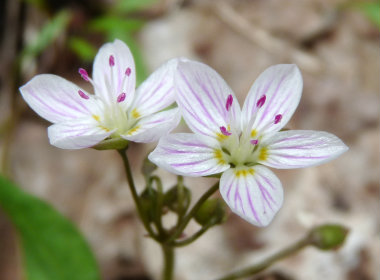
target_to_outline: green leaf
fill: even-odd
[[[95,47],[90,43],[86,40],[78,37],[71,37],[68,42],[69,47],[82,61],[87,62],[91,62],[94,58],[96,54],[97,51]]]
[[[40,54],[44,50],[62,34],[66,28],[71,18],[71,14],[67,11],[63,10],[55,15],[52,20],[46,23],[38,34],[36,39],[34,40],[23,49],[21,56],[24,58],[28,56],[36,56]]]
[[[45,202],[33,196],[26,193],[11,182],[0,175],[0,205],[8,216],[18,232],[23,251],[23,257],[25,268],[26,280],[96,280],[100,279],[98,268],[93,255],[88,245],[74,225],[59,213],[51,206]]]
[[[114,11],[117,12],[128,13],[141,11],[156,3],[158,1],[156,0],[121,0],[117,1],[113,8]]]

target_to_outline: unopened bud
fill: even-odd
[[[340,225],[334,224],[327,224],[325,225],[319,226],[312,229],[309,235],[310,240],[312,245],[322,250],[332,250],[337,249],[342,246],[345,240],[349,230],[345,227]]]
[[[143,214],[144,212],[144,216],[148,218],[148,221],[154,221],[155,215],[157,215],[157,197],[158,195],[156,190],[152,188],[147,188],[140,194],[140,198]]]
[[[216,198],[213,198],[206,200],[201,206],[194,216],[196,221],[201,225],[203,226],[209,224],[221,224],[226,221],[227,217],[226,212],[226,208],[225,203],[220,199]]]
[[[164,198],[164,205],[174,212],[181,214],[185,213],[189,206],[191,201],[191,194],[190,190],[186,187],[182,185],[182,186],[175,185],[165,193]]]

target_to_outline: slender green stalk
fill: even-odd
[[[259,263],[244,269],[240,270],[218,279],[219,280],[232,280],[239,279],[245,277],[254,275],[264,270],[278,261],[298,252],[303,249],[309,245],[312,245],[309,236],[302,239],[288,247],[282,250],[270,257],[266,259]]]
[[[219,186],[219,181],[218,181],[206,192],[205,192],[193,207],[188,214],[184,217],[183,218],[181,222],[177,227],[175,231],[172,235],[167,241],[166,239],[166,243],[169,244],[179,237],[190,221],[194,216],[195,214],[206,200],[214,193],[218,190]]]
[[[127,155],[126,154],[126,149],[121,149],[123,150],[118,150],[118,152],[122,158],[124,165],[126,175],[129,187],[137,209],[138,214],[143,223],[145,228],[148,232],[150,236],[154,239],[159,242],[156,235],[153,231],[149,223],[143,213],[142,208],[141,202],[136,189],[133,177],[128,159]]]
[[[172,280],[174,275],[174,262],[175,258],[174,249],[173,247],[162,244],[162,248],[164,257],[164,266],[162,274],[162,280]]]
[[[173,241],[170,245],[174,246],[175,247],[181,247],[186,246],[190,244],[195,241],[207,231],[213,224],[211,223],[209,224],[204,226],[194,234],[190,237],[184,240],[178,241]]]

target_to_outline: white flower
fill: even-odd
[[[283,189],[280,181],[266,166],[280,169],[306,167],[324,163],[337,157],[347,150],[347,146],[337,137],[325,132],[301,130],[280,131],[292,116],[300,100],[303,84],[299,69],[294,65],[278,65],[270,67],[260,75],[250,90],[241,110],[233,92],[219,74],[206,65],[193,61],[179,62],[174,78],[178,105],[187,124],[194,133],[181,133],[168,135],[161,138],[155,150],[150,154],[149,159],[157,165],[174,173],[187,176],[204,176],[221,173],[220,190],[222,196],[233,212],[254,225],[266,227],[283,204]]]
[[[93,81],[85,70],[80,67],[79,72],[83,79],[91,83],[94,88],[94,94],[90,94],[72,83],[58,76],[49,74],[38,75],[19,89],[28,105],[42,117],[53,123],[48,129],[48,135],[51,144],[60,148],[69,149],[78,149],[93,146],[107,138],[123,138],[127,140],[138,142],[150,142],[155,141],[175,128],[180,120],[180,116],[178,108],[162,111],[175,101],[173,85],[173,71],[176,66],[176,60],[169,61],[157,70],[135,91],[136,77],[134,60],[128,47],[120,39],[102,46],[96,56],[93,67]]]

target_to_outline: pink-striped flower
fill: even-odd
[[[178,108],[162,111],[175,101],[173,82],[173,71],[176,66],[176,60],[169,61],[157,70],[135,91],[136,77],[134,60],[128,47],[120,39],[102,46],[96,56],[93,67],[93,79],[90,78],[86,70],[80,68],[79,73],[85,81],[91,83],[94,89],[94,94],[90,94],[83,89],[68,81],[58,76],[49,74],[38,75],[19,89],[28,105],[42,117],[53,123],[48,129],[48,135],[51,144],[60,148],[69,149],[78,149],[93,146],[105,139],[122,137],[127,140],[138,142],[151,142],[157,140],[177,126],[180,116]]]
[[[174,173],[187,176],[205,176],[222,173],[220,180],[220,193],[233,212],[254,225],[266,227],[283,204],[283,189],[280,181],[268,167],[282,169],[306,167],[321,164],[337,157],[347,150],[347,146],[337,137],[325,132],[303,130],[281,131],[293,114],[300,100],[303,83],[299,69],[294,65],[278,65],[270,67],[261,74],[250,90],[241,110],[233,92],[219,74],[206,65],[193,61],[179,62],[174,78],[178,105],[187,124],[194,133],[181,133],[168,135],[160,139],[157,147],[149,156],[150,160],[159,166]]]

